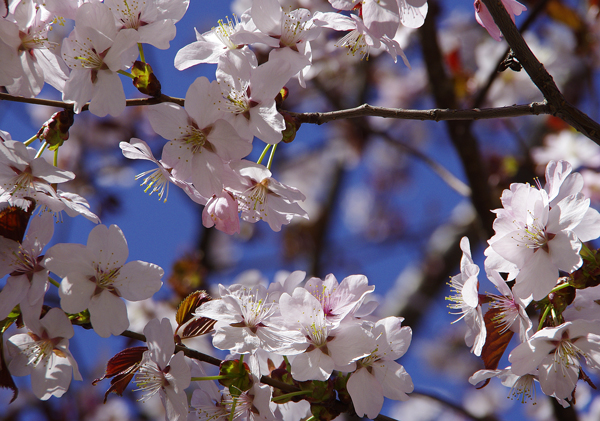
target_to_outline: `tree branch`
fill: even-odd
[[[501,0],[482,0],[513,51],[515,56],[546,99],[552,114],[558,117],[600,145],[600,125],[574,106],[567,102],[565,98],[556,85],[552,77],[534,55],[516,27],[510,16],[504,7]]]

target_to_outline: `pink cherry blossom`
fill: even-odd
[[[243,160],[231,165],[232,168],[239,177],[238,183],[228,185],[227,189],[233,193],[239,205],[242,219],[249,222],[266,221],[274,231],[280,231],[283,224],[288,224],[296,216],[308,219],[306,212],[296,203],[305,200],[305,196],[297,189],[283,184],[271,177],[271,172],[261,165]]]
[[[147,340],[148,350],[144,353],[143,358],[135,379],[139,389],[145,393],[142,399],[147,400],[158,392],[166,411],[166,420],[171,421],[186,420],[188,413],[188,403],[185,389],[190,385],[191,379],[190,369],[185,360],[184,353],[180,351],[174,355],[175,347],[173,332],[169,319],[165,318],[160,321],[156,319],[151,320],[143,330]]]
[[[125,110],[125,95],[122,84],[117,72],[131,66],[138,55],[135,45],[139,39],[138,32],[134,29],[118,29],[114,17],[106,3],[85,3],[78,8],[75,28],[63,43],[62,50],[63,59],[72,70],[63,90],[63,101],[74,102],[76,114],[80,112],[85,104],[90,100],[89,111],[98,116],[103,117],[107,115],[117,116]]]
[[[402,365],[394,361],[406,353],[412,339],[412,331],[410,327],[401,327],[402,318],[396,317],[388,317],[378,321],[373,328],[372,332],[375,339],[375,346],[369,356],[364,357],[357,361],[357,370],[351,374],[347,384],[347,388],[350,395],[357,415],[361,417],[365,415],[373,420],[380,412],[385,398],[404,401],[408,399],[407,393],[412,392],[414,388],[411,378]]]
[[[214,226],[219,230],[230,235],[240,232],[240,227],[238,209],[237,203],[229,191],[223,190],[221,194],[217,196],[216,195],[211,198],[203,209],[202,218],[203,225],[207,228]]]
[[[40,400],[47,400],[52,396],[61,397],[69,387],[72,376],[76,380],[82,380],[77,363],[69,350],[69,338],[73,337],[74,331],[71,323],[63,311],[57,308],[52,308],[43,318],[26,326],[31,330],[28,334],[17,334],[8,339],[9,353],[15,357],[9,364],[9,370],[12,375],[18,376],[31,375],[31,385],[34,393]]]
[[[162,285],[161,279],[164,272],[161,268],[153,264],[140,261],[125,262],[129,252],[125,238],[121,230],[115,224],[108,227],[99,224],[90,232],[86,246],[78,244],[56,244],[48,250],[44,264],[51,271],[62,278],[59,293],[61,300],[61,306],[67,313],[77,313],[89,308],[92,326],[99,336],[104,337],[121,334],[129,325],[126,306],[121,297],[131,301],[140,301],[151,297]]]
[[[463,255],[461,259],[461,273],[453,277],[450,282],[450,286],[456,294],[447,298],[450,301],[449,308],[458,310],[460,317],[454,323],[464,318],[468,328],[465,338],[466,345],[472,347],[471,352],[478,356],[480,355],[486,340],[486,329],[481,306],[479,300],[479,279],[478,281],[479,268],[472,260],[469,241],[467,237],[462,237],[460,244]]]
[[[48,281],[48,271],[42,264],[40,255],[43,249],[53,236],[54,228],[54,221],[52,215],[43,212],[41,216],[31,218],[26,236],[21,244],[9,239],[0,236],[0,277],[10,274],[5,285],[0,292],[0,320],[5,319],[17,304],[21,304],[21,311],[27,325],[32,319],[38,321],[41,312]]]

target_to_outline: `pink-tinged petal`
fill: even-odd
[[[252,150],[252,144],[245,139],[239,136],[233,126],[225,120],[220,119],[215,121],[210,132],[207,137],[207,139],[214,147],[216,154],[226,161],[239,160],[247,156]]]
[[[164,145],[162,153],[162,161],[169,167],[173,168],[172,173],[173,177],[179,180],[185,181],[191,178],[195,168],[194,165],[194,158],[193,145],[184,141],[172,140]],[[196,168],[200,170],[204,168]]]
[[[317,348],[311,351],[295,356],[292,362],[292,377],[298,381],[305,381],[312,380],[325,381],[330,377],[335,365],[333,359]]]
[[[176,380],[176,390],[181,391],[185,389],[190,386],[191,380],[191,372],[189,367],[185,359],[183,351],[179,351],[178,353],[173,356],[169,363],[170,368],[169,372]]]
[[[522,230],[516,230],[510,232],[490,245],[492,249],[502,257],[520,268],[525,267],[526,262],[531,259],[535,249],[531,245],[523,235]],[[524,240],[520,241],[522,237]]]
[[[163,389],[160,394],[166,413],[166,419],[170,421],[178,421],[187,419],[189,410],[186,393],[182,390],[176,392],[172,387],[168,386]]]
[[[205,77],[198,77],[190,86],[186,92],[185,103],[185,110],[195,121],[199,129],[204,129],[216,121],[222,113],[215,104],[222,98],[221,89],[216,81],[211,82]]]
[[[573,232],[567,231],[561,231],[550,241],[548,243],[549,251],[552,262],[558,269],[566,272],[571,273],[580,267],[583,262],[579,252],[582,246],[580,241],[576,237]]]
[[[320,302],[304,288],[300,287],[296,288],[291,296],[286,293],[282,294],[280,298],[280,308],[287,310],[282,313],[283,318],[296,327],[298,324],[302,326],[310,326],[319,321],[324,321],[325,316]]]
[[[410,376],[406,371],[403,366],[393,361],[380,361],[373,364],[373,372],[377,380],[381,383],[384,395],[386,397],[390,399],[404,401],[408,399],[407,393],[411,393],[414,389],[414,385]]]
[[[74,336],[74,330],[70,321],[62,310],[57,308],[52,308],[40,321],[41,324],[50,338],[63,338],[68,339]]]
[[[282,8],[277,0],[254,0],[251,10],[252,19],[257,28],[262,32],[266,34],[281,35],[281,23],[283,12]]]
[[[475,0],[475,14],[477,22],[482,26],[488,31],[489,35],[497,41],[501,41],[502,34],[499,28],[495,23],[489,11],[485,5],[479,0]]]
[[[61,299],[61,308],[67,313],[75,314],[87,309],[90,304],[90,300],[96,289],[96,284],[88,279],[86,276],[78,272],[73,272],[62,279],[59,290],[59,294]]]
[[[550,210],[547,227],[547,232],[555,233],[561,230],[573,230],[581,221],[589,208],[590,200],[584,197],[583,194],[579,193],[573,196],[569,196],[559,202]]]
[[[504,370],[489,370],[485,369],[483,370],[479,370],[472,375],[469,379],[469,383],[473,385],[476,385],[481,382],[494,377],[497,377]]]
[[[120,142],[119,146],[121,149],[124,156],[129,159],[138,159],[149,160],[156,163],[158,162],[154,157],[150,148],[145,141],[137,138],[131,138],[130,142]]]
[[[29,223],[28,231],[22,244],[24,249],[33,250],[36,255],[39,255],[45,246],[45,245],[49,243],[52,238],[54,231],[54,219],[52,214],[48,212],[44,212],[38,217],[32,217]]]
[[[129,327],[129,321],[126,306],[122,299],[107,290],[104,290],[98,294],[93,296],[89,303],[90,319],[95,332],[101,337],[106,338],[112,335],[119,335]]]
[[[225,190],[218,196],[213,196],[204,207],[202,215],[202,220],[204,227],[209,228],[215,225],[217,229],[230,235],[240,232],[239,216],[237,203],[233,197]]]
[[[538,249],[528,261],[526,266],[521,269],[516,279],[516,284],[513,288],[513,294],[522,299],[526,299],[532,294],[535,301],[543,299],[552,289],[557,283],[559,272],[556,266],[552,262],[548,253],[543,250]]]
[[[189,117],[186,111],[179,105],[171,103],[163,103],[148,107],[148,117],[153,130],[158,134],[168,140],[176,140],[181,138],[188,133]]]
[[[580,222],[574,229],[573,231],[582,242],[592,241],[600,236],[600,213],[595,209],[589,208]]]
[[[268,104],[264,104],[250,109],[250,129],[252,130],[252,134],[262,140],[263,142],[271,144],[278,144],[282,139],[282,132],[285,128],[285,122],[283,116],[277,112],[274,101]]]
[[[368,356],[374,348],[375,344],[373,336],[359,325],[353,325],[345,326],[343,325],[333,333],[333,339],[328,339],[327,346],[329,354],[337,366],[344,366],[363,357]]]
[[[13,95],[28,97],[34,97],[38,95],[44,85],[44,75],[42,70],[37,62],[30,54],[24,52],[19,55],[21,63],[21,76],[13,80],[12,83],[6,86],[8,92]]]
[[[29,283],[25,276],[14,277],[12,276],[7,279],[5,286],[0,291],[0,320],[6,318],[16,305],[20,303],[25,297],[29,289]]]
[[[31,383],[33,392],[40,400],[48,400],[51,396],[60,397],[68,390],[72,376],[72,367],[61,361],[67,359],[59,357],[54,353],[50,353],[48,357],[48,361],[38,363],[34,368],[31,374]]]
[[[130,301],[137,301],[144,300],[151,297],[161,288],[162,284],[161,278],[164,274],[163,269],[154,264],[141,261],[130,261],[120,268],[117,278],[114,280],[113,285],[118,291],[120,296]]]
[[[422,26],[427,15],[428,11],[428,6],[425,0],[407,0],[406,4],[402,4],[402,0],[400,0],[400,19],[403,26],[410,28],[418,28]]]
[[[32,277],[31,282],[27,296],[27,302],[31,305],[35,305],[42,301],[47,290],[48,284],[48,277],[49,273],[48,270],[41,270],[33,273]]]
[[[479,298],[478,287],[479,282],[477,277],[471,276],[465,282],[462,289],[461,293],[464,303],[472,308],[476,308],[479,304]]]
[[[352,401],[356,413],[360,418],[366,414],[368,418],[375,419],[381,410],[384,400],[383,392],[381,384],[376,380],[374,376],[370,374],[366,368],[361,368],[351,375],[347,383],[347,389]]]
[[[90,100],[89,111],[93,114],[100,117],[104,117],[109,114],[116,117],[123,113],[126,107],[126,99],[122,84],[118,74],[109,70],[97,70],[97,79],[94,85],[93,93]]]
[[[365,25],[374,35],[380,38],[384,35],[393,38],[397,30],[400,23],[399,8],[396,0],[380,0],[378,1],[368,1],[363,3],[362,14]]]
[[[547,356],[545,361],[539,367],[538,376],[541,388],[544,393],[550,396],[554,395],[558,398],[566,399],[571,398],[574,389],[579,377],[580,366],[576,359],[571,360],[569,365],[559,359],[558,361],[552,356]]]
[[[287,199],[291,201],[304,201],[306,198],[304,194],[299,190],[293,187],[285,185],[281,183],[273,178],[269,179],[269,190],[278,195]]]
[[[163,19],[138,28],[139,40],[138,42],[150,44],[159,49],[164,50],[168,49],[170,46],[170,41],[174,39],[176,34],[176,30],[175,23],[171,20]]]
[[[253,352],[260,348],[262,343],[259,337],[248,328],[244,327],[221,326],[217,328],[217,331],[213,338],[213,345],[217,348],[223,350],[228,350],[233,354],[245,354]]]
[[[502,0],[502,2],[509,14],[514,15],[520,15],[522,12],[527,10],[527,7],[515,0]]]
[[[113,44],[104,58],[104,62],[113,73],[124,69],[130,67],[138,56],[138,50],[134,47],[139,40],[139,33],[134,29],[120,29],[116,36]]]
[[[377,321],[374,333],[379,331],[375,330],[380,327],[384,329],[385,335],[380,337],[375,334],[378,347],[382,354],[386,355],[381,358],[384,360],[394,360],[403,356],[409,348],[412,338],[412,329],[407,326],[402,327],[401,323],[404,319],[401,317],[388,317]]]
[[[103,52],[111,47],[118,30],[115,23],[115,18],[107,5],[100,3],[92,2],[94,3],[84,3],[78,8],[76,18],[77,31],[81,38],[90,42],[95,50],[99,53]]]
[[[5,276],[13,271],[15,266],[15,258],[20,248],[20,244],[13,240],[0,236],[0,278]]]
[[[38,177],[50,183],[60,183],[64,182],[69,181],[75,178],[75,174],[69,171],[62,170],[48,163],[45,159],[40,157],[35,159],[31,161],[30,166],[32,173]]]
[[[179,70],[184,70],[195,65],[202,63],[217,63],[220,56],[227,50],[224,46],[217,48],[214,43],[206,41],[197,41],[185,46],[177,52],[174,63],[175,68]]]
[[[72,102],[75,104],[74,112],[80,113],[84,105],[89,101],[93,94],[94,90],[94,85],[92,82],[91,73],[91,69],[72,69],[69,78],[65,84],[64,90],[62,96],[63,101]]]
[[[79,273],[86,277],[90,277],[96,274],[95,269],[92,264],[95,259],[91,252],[84,245],[78,244],[61,243],[53,246],[46,252],[43,266],[60,277],[64,277],[71,273]]]
[[[161,369],[165,369],[169,362],[175,350],[175,346],[172,327],[169,319],[164,318],[160,321],[157,319],[153,319],[149,321],[144,329],[144,335],[146,336],[148,349],[153,359]]]
[[[128,246],[124,234],[118,226],[114,224],[109,227],[102,225],[97,226],[89,233],[87,244],[87,248],[94,257],[94,261],[101,269],[108,270],[115,268],[119,268],[125,264],[128,256]]]
[[[248,177],[253,180],[260,182],[266,178],[271,177],[271,173],[267,168],[262,165],[250,161],[244,160],[230,163],[230,167],[239,174],[244,177]]]
[[[200,153],[193,154],[193,172],[191,178],[191,180],[195,187],[202,196],[207,197],[211,197],[222,192],[224,186],[223,185],[222,177],[225,170],[223,160],[217,155],[207,150],[204,150]]]
[[[539,336],[540,331],[528,341],[517,346],[509,355],[509,360],[512,364],[512,372],[517,375],[521,376],[533,373],[542,361],[547,357],[549,353],[555,349],[555,345],[550,340],[545,340],[542,336],[551,332],[547,331],[540,335]]]

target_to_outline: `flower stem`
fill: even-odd
[[[191,381],[200,381],[217,380],[231,378],[231,376],[225,375],[217,375],[215,376],[209,376],[197,377],[193,377],[192,376]]]
[[[55,280],[50,277],[48,277],[48,280],[50,283],[58,288],[60,287],[60,283],[59,282]]]
[[[301,391],[293,392],[278,396],[272,398],[270,401],[275,402],[287,399],[292,397],[295,396],[310,394],[312,392],[308,391],[303,391],[305,390]]]
[[[54,152],[53,165],[56,167],[58,167],[58,147]]]
[[[131,79],[135,79],[135,75],[134,77],[131,73],[126,72],[122,70],[118,70],[117,73],[124,75],[131,78]]]
[[[39,158],[43,153],[48,145],[46,141],[45,140],[41,147],[38,151],[35,156],[35,158]]]
[[[229,415],[229,421],[233,421],[234,414],[237,402],[237,398],[234,398],[233,401],[230,414]]]
[[[140,56],[140,61],[144,62],[145,64],[145,58],[144,56],[143,47],[141,43],[138,43],[138,48]]]
[[[564,283],[554,287],[551,291],[551,293],[554,293],[570,286],[570,284],[568,283]]]
[[[270,171],[272,163],[275,151],[277,147],[277,144],[275,144],[272,149],[271,152],[267,166],[267,170],[268,168]]]
[[[257,161],[257,164],[260,164],[266,155],[267,151],[269,150],[272,145],[268,144],[267,144],[262,153]]]
[[[543,324],[546,319],[552,308],[552,305],[548,305],[544,310],[544,311],[541,317],[540,316],[540,321],[538,327],[538,331],[542,329]]]
[[[36,140],[38,139],[38,138],[37,134],[23,143],[25,144],[23,145],[28,146]]]

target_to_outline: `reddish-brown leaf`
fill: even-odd
[[[216,322],[216,320],[204,317],[197,319],[193,320],[186,325],[181,335],[182,339],[194,337],[203,335],[212,332],[214,326]]]
[[[131,348],[127,348],[117,354],[108,361],[106,371],[102,378],[94,380],[93,385],[106,378],[110,378],[117,375],[128,372],[132,367],[141,362],[144,352],[149,349],[146,347],[133,347]]]
[[[504,330],[502,326],[497,322],[501,312],[501,309],[489,308],[484,317],[485,325],[487,330],[486,341],[483,347],[481,357],[484,363],[486,369],[492,370],[497,369],[500,360],[513,336],[514,332],[508,329]],[[484,387],[488,384],[490,379],[487,379],[480,388]]]
[[[176,321],[179,327],[186,323],[194,317],[193,313],[197,308],[205,302],[210,301],[211,297],[204,291],[195,291],[188,295],[180,304],[177,311],[176,317]]]

